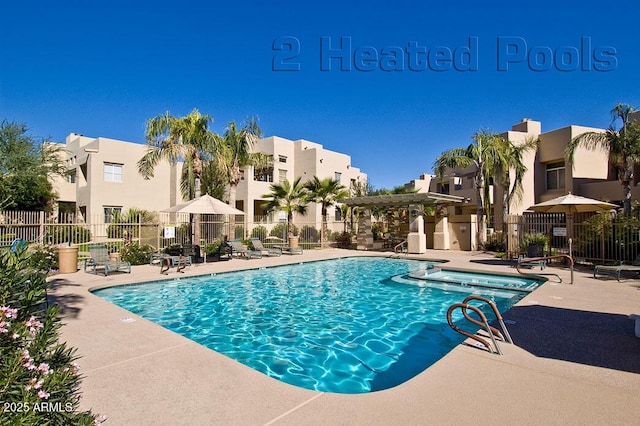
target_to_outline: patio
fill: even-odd
[[[349,395],[320,393],[287,385],[134,315],[89,293],[88,289],[102,286],[160,279],[158,266],[134,266],[131,274],[114,274],[104,277],[81,272],[55,276],[51,299],[60,304],[66,317],[63,338],[77,348],[83,381],[81,407],[108,416],[108,425],[155,424],[293,425],[306,424],[473,424],[500,423],[535,424],[633,424],[637,422],[640,382],[640,339],[634,336],[634,324],[627,315],[640,312],[640,280],[595,280],[590,271],[576,271],[574,285],[549,282],[522,300],[504,315],[509,330],[517,346],[502,344],[503,356],[492,355],[470,346],[460,345],[435,364],[411,380],[395,388],[369,394]],[[170,271],[170,278],[354,255],[381,255],[345,250],[306,250],[303,255],[191,265],[181,274]],[[451,261],[445,266],[514,274],[513,269],[484,253],[428,250],[426,254],[410,258],[443,258]],[[549,268],[568,282],[569,270]]]

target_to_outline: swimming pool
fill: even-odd
[[[272,377],[297,386],[324,392],[347,393],[364,393],[393,387],[413,377],[441,358],[464,339],[446,324],[446,311],[451,304],[462,301],[470,287],[449,285],[426,287],[410,285],[397,279],[411,280],[407,274],[429,267],[424,261],[362,257],[353,257],[255,270],[107,288],[93,292],[98,296]],[[511,290],[476,288],[474,292],[494,300],[502,313],[527,294]]]

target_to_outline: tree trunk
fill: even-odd
[[[327,226],[327,208],[323,204],[322,209],[322,215],[321,236],[321,248],[325,248],[326,244]]]
[[[477,221],[476,244],[476,250],[480,249],[480,246],[485,244],[486,238],[486,228],[484,218],[484,207],[483,184],[483,179],[480,177],[476,177],[476,188],[477,208],[476,213]]]

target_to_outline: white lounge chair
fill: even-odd
[[[118,260],[111,260],[107,246],[104,244],[90,244],[88,248],[91,258],[85,259],[84,266],[84,270],[86,273],[88,268],[90,273],[97,274],[98,269],[102,268],[104,276],[108,276],[109,272],[118,271],[123,271],[129,273],[131,272],[131,265],[129,262]]]
[[[281,256],[282,254],[282,248],[277,247],[273,247],[265,248],[260,240],[256,238],[255,238],[251,240],[255,250],[259,251],[263,254],[261,255],[272,256]]]

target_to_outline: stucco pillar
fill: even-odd
[[[373,249],[373,235],[371,223],[371,210],[367,208],[359,215],[358,223],[357,240],[357,250],[369,250]]]
[[[440,214],[436,214],[435,226],[434,239],[434,249],[446,250],[450,250],[450,239],[448,222],[448,218],[444,212],[445,211],[441,211]]]
[[[408,252],[414,254],[421,254],[426,252],[426,236],[424,232],[424,218],[421,216],[419,216],[414,219],[410,225],[410,231],[407,238],[407,244]]]

